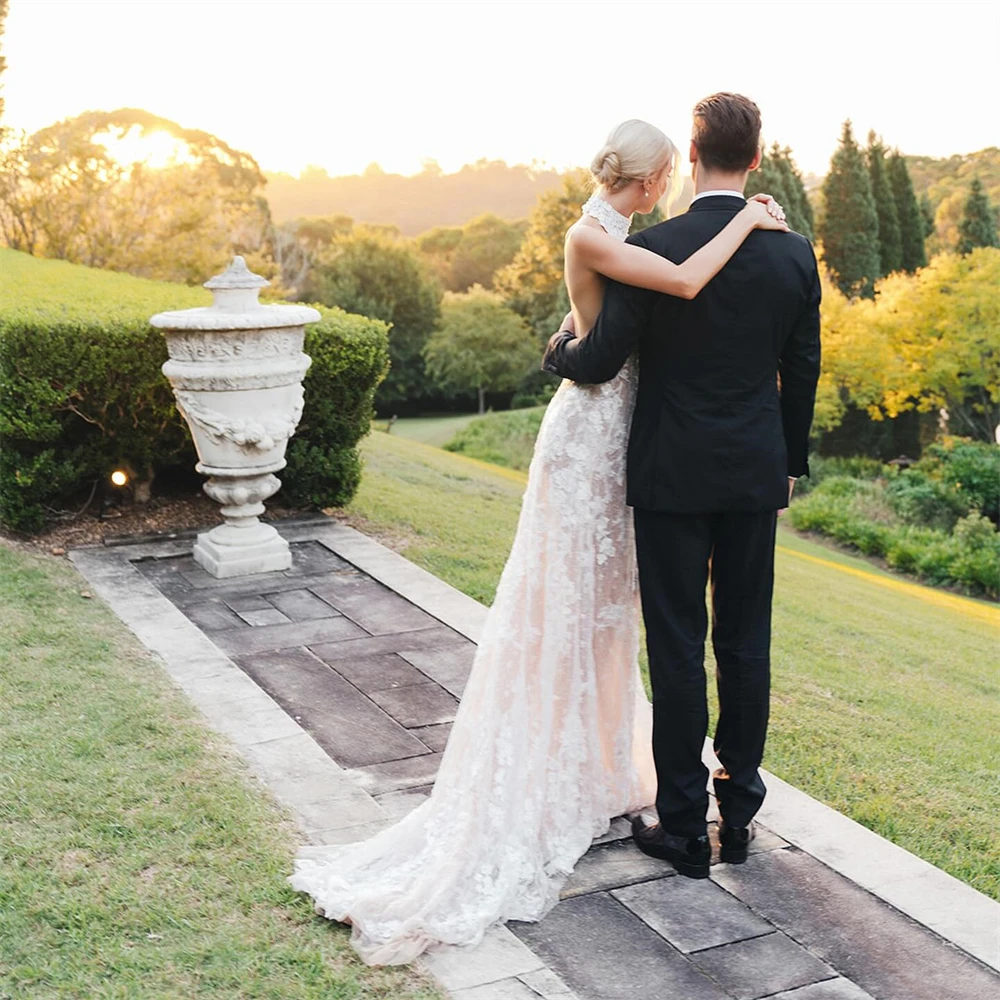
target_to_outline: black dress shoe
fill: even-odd
[[[707,835],[691,838],[666,833],[658,822],[652,824],[645,822],[640,815],[632,820],[632,831],[634,840],[638,848],[646,855],[667,861],[681,874],[693,878],[707,878],[709,874],[709,866],[711,855],[710,843]]]
[[[736,864],[742,864],[747,860],[749,843],[755,838],[755,828],[753,822],[743,827],[730,827],[721,818],[718,825],[720,844],[720,860],[725,863]]]

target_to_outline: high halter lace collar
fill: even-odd
[[[598,221],[608,234],[620,241],[624,241],[628,235],[631,224],[631,219],[616,211],[600,194],[596,193],[582,206],[582,215],[590,216]]]

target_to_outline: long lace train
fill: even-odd
[[[402,820],[362,843],[311,849],[297,860],[290,884],[311,895],[327,918],[352,921],[352,944],[368,964],[405,964],[436,943],[474,945],[495,921],[540,919],[555,903],[564,880],[595,837],[606,831],[612,817],[648,806],[656,797],[651,748],[651,712],[638,672],[639,608],[631,514],[624,502],[624,462],[634,391],[634,361],[618,377],[605,385],[586,387],[564,382],[551,402],[540,430],[512,551],[501,578],[431,796]]]

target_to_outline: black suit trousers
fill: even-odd
[[[714,785],[722,816],[730,826],[745,826],[759,809],[766,791],[758,770],[763,756],[769,713],[771,618],[776,512],[727,512],[682,514],[636,509],[634,513],[640,583],[653,697],[653,750],[658,780],[657,809],[662,826],[669,833],[693,838],[705,834],[708,772],[701,759],[709,722],[704,661],[708,618],[705,595],[707,582],[711,581],[712,633],[720,710],[713,747],[724,769],[716,773]]]

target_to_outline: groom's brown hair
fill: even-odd
[[[759,148],[761,124],[760,110],[754,101],[739,94],[720,92],[703,99],[695,105],[692,139],[697,150],[699,160],[706,168],[734,172],[749,169]]]

